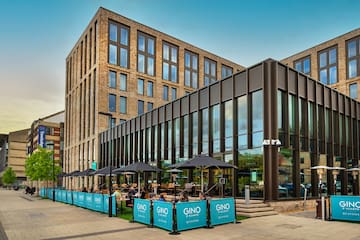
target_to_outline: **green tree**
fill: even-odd
[[[25,174],[33,181],[55,181],[56,179],[56,175],[58,175],[61,171],[61,167],[57,165],[53,165],[54,163],[53,156],[54,152],[41,147],[38,147],[38,149],[30,155],[27,159],[25,163]],[[53,172],[53,168],[54,166],[54,170]]]
[[[3,176],[3,183],[6,185],[13,185],[11,184],[15,183],[16,179],[16,174],[12,169],[11,167],[8,167],[4,173]]]

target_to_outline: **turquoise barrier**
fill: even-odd
[[[330,196],[331,211],[332,219],[335,220],[355,221],[360,222],[360,196]]]
[[[133,214],[133,219],[134,221],[150,225],[150,221],[151,205],[151,201],[149,200],[136,198],[134,199]]]
[[[78,192],[77,200],[78,206],[86,208],[85,207],[85,193],[81,192]]]
[[[207,226],[207,202],[205,201],[198,201],[194,202],[182,202],[176,203],[176,216],[177,230],[179,231],[203,227]]]
[[[153,204],[153,224],[158,227],[169,231],[173,231],[173,203],[169,202],[159,201],[154,201]]]
[[[73,205],[78,206],[79,206],[78,203],[78,192],[72,192],[73,200]]]
[[[89,193],[85,193],[85,208],[89,209],[94,210],[94,206],[93,208],[94,205],[93,196],[95,194]]]
[[[67,203],[67,191],[63,190],[61,190],[61,196],[62,202]]]
[[[66,193],[66,203],[73,205],[73,196],[72,191],[65,191]]]
[[[234,198],[224,198],[226,199],[222,199],[210,200],[210,224],[213,225],[225,224],[226,223],[235,222],[235,217],[236,219],[235,212],[235,202]]]
[[[104,201],[103,199],[104,205],[103,203],[104,208],[103,206],[103,211],[104,213],[108,213],[109,211],[109,195],[103,195],[103,197]],[[116,216],[116,201],[115,196],[112,196],[112,215]]]
[[[93,209],[96,211],[103,212],[104,210],[103,211],[104,205],[104,198],[102,194],[93,194]]]

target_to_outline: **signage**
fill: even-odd
[[[153,204],[153,212],[154,226],[165,229],[166,230],[172,231],[173,229],[173,204],[170,202],[158,201],[154,201]]]
[[[360,221],[360,197],[358,196],[330,196],[332,219],[337,220],[358,221]]]
[[[208,224],[207,223],[206,219],[207,213],[206,201],[197,201],[195,202],[180,202],[176,204],[176,208],[177,230],[181,231],[189,229],[204,227]]]
[[[81,192],[78,192],[78,199],[77,197],[78,203],[77,201],[78,205],[78,206],[83,207],[85,207],[85,193]]]
[[[67,196],[67,200],[66,198],[67,201],[65,201],[69,204],[73,204],[72,192],[70,191],[68,191],[66,192]]]
[[[103,201],[104,203],[103,212],[108,213],[109,211],[109,196],[107,195],[103,195]],[[116,216],[116,203],[115,196],[112,196],[112,215]]]
[[[92,194],[94,195],[93,198],[93,209],[96,211],[104,212],[102,211],[104,211],[103,206],[103,195],[101,194]]]
[[[235,217],[234,198],[226,198],[222,199],[212,200],[210,202],[210,221],[211,225],[216,225],[233,222],[235,221]]]
[[[38,126],[38,145],[39,145],[43,148],[47,147],[46,146],[46,127],[44,126],[40,126],[42,125]]]
[[[89,209],[93,209],[94,204],[93,203],[93,194],[91,193],[85,193],[85,207]]]
[[[150,225],[150,215],[151,209],[150,210],[151,203],[150,205],[150,200],[135,198],[134,199],[133,216],[133,220],[137,222],[139,222]]]

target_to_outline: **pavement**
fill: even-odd
[[[360,240],[360,225],[356,223],[333,221],[323,221],[314,218],[316,212],[310,211],[246,219],[237,224],[232,223],[218,226],[210,229],[203,228],[185,231],[178,235],[170,235],[167,231],[156,228],[150,228],[142,224],[134,223],[115,217],[110,218],[105,214],[95,212],[66,204],[29,196],[20,191],[6,190],[0,189],[0,240],[51,240],[94,239],[99,240],[130,239],[156,240],[162,239],[183,240],[233,240],[244,239],[248,240],[271,239],[312,239]]]

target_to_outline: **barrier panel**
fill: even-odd
[[[177,230],[179,231],[197,228],[203,227],[207,226],[207,205],[206,201],[197,201],[195,202],[182,202],[176,203],[176,214]]]
[[[330,196],[331,212],[333,221],[334,220],[338,220],[355,221],[360,221],[360,196]]]
[[[72,193],[74,192],[70,191],[66,191],[66,203],[73,205],[73,194]]]
[[[93,197],[94,194],[90,193],[85,193],[85,208],[89,209],[94,210]]]
[[[153,216],[154,226],[156,226],[163,229],[171,231],[173,230],[173,203],[169,202],[159,201],[154,201],[153,204]]]
[[[40,197],[44,198],[46,195],[46,189],[44,188],[40,188],[40,193],[39,191]]]
[[[83,207],[85,207],[85,193],[81,192],[78,192],[78,199],[77,197],[78,202],[78,206]]]
[[[55,191],[55,200],[59,202],[63,201],[62,200],[62,198],[61,191],[57,189]]]
[[[49,199],[53,199],[53,190],[54,189],[50,188],[48,189],[47,190],[47,196]]]
[[[235,214],[235,202],[234,198],[226,198],[222,199],[210,200],[210,224],[213,225],[217,225],[227,223],[234,222],[236,217]]]
[[[104,211],[103,207],[104,209],[104,198],[102,194],[93,194],[93,207],[95,211],[103,212]]]
[[[103,195],[103,199],[104,205],[103,203],[104,208],[103,206],[103,211],[104,213],[108,213],[109,211],[109,195]],[[112,196],[112,215],[116,216],[116,201],[115,196]]]
[[[150,225],[151,202],[152,201],[144,199],[134,198],[133,215],[133,219],[134,221]]]
[[[73,198],[73,205],[78,206],[79,206],[78,203],[78,192],[72,192]]]
[[[67,201],[67,191],[63,190],[61,190],[61,196],[62,202],[66,203]]]

